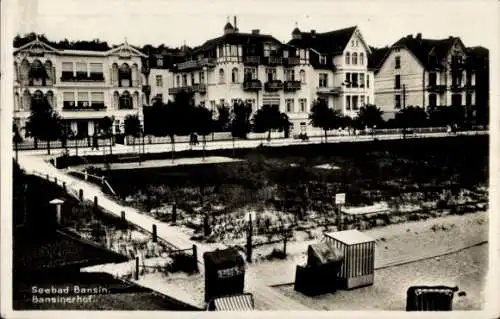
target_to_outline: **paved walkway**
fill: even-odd
[[[227,248],[221,244],[214,247],[214,245],[209,246],[191,241],[188,236],[177,228],[156,220],[153,218],[143,214],[133,208],[120,205],[109,198],[100,190],[98,186],[85,182],[71,176],[67,175],[62,171],[58,170],[48,163],[43,161],[41,157],[34,155],[20,154],[19,159],[19,165],[29,173],[36,173],[45,175],[49,175],[51,180],[57,178],[58,184],[65,182],[67,187],[77,191],[82,188],[84,199],[94,201],[94,196],[98,198],[98,203],[103,209],[116,216],[120,216],[122,211],[125,212],[127,221],[147,230],[151,230],[153,224],[157,224],[157,231],[158,237],[166,241],[171,245],[179,249],[183,249],[190,248],[195,243],[198,249],[197,253],[197,257],[200,262],[200,270],[203,274],[204,269],[203,264],[203,253],[214,250],[216,248],[222,249]],[[246,280],[247,291],[253,293],[256,303],[261,308],[271,310],[309,310],[309,308],[285,296],[271,288],[265,285],[257,278],[249,276]]]

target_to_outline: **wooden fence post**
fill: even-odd
[[[152,240],[153,242],[157,242],[157,228],[156,224],[153,224],[152,227]]]
[[[251,214],[250,212],[249,217],[249,224],[247,238],[247,254],[246,252],[247,261],[248,263],[252,263],[252,258],[253,246],[252,248],[253,242],[252,238],[253,234],[253,230]]]
[[[54,177],[54,181],[57,186],[58,182],[57,177]]]
[[[67,192],[66,182],[63,182],[62,185],[64,191]]]
[[[93,209],[94,215],[96,215],[98,210],[98,200],[97,196],[94,196],[94,200]]]
[[[137,257],[139,256],[135,257],[135,280],[138,280],[139,278],[139,257]]]
[[[121,211],[121,223],[124,228],[126,224],[126,220],[125,211]]]
[[[83,201],[83,189],[79,189],[79,199],[82,203]]]
[[[198,262],[197,253],[197,247],[194,243],[192,247],[193,255],[193,268],[195,272],[199,272]]]

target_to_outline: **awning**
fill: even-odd
[[[246,294],[230,296],[218,298],[213,301],[215,307],[215,311],[243,311],[254,310],[254,302],[252,294],[246,293]]]

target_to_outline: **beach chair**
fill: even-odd
[[[454,293],[458,291],[458,287],[440,286],[412,286],[407,291],[406,311],[451,311],[453,302]]]
[[[242,293],[244,294],[230,295],[224,296],[211,300],[208,304],[206,310],[209,311],[252,311],[255,307],[253,294],[249,293]]]

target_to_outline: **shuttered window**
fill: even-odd
[[[90,63],[90,72],[93,73],[102,73],[103,71],[103,64],[101,63]]]
[[[104,102],[104,93],[102,92],[92,92],[91,94],[91,98],[92,102]]]
[[[62,65],[62,71],[65,72],[73,72],[73,63],[71,62],[63,62]]]

